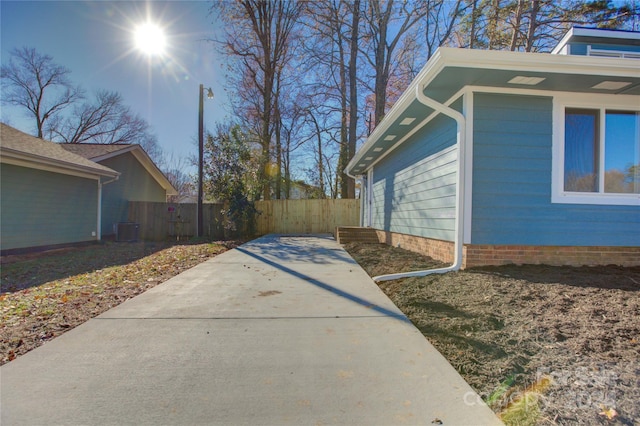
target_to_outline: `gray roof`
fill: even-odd
[[[120,151],[126,152],[138,146],[134,144],[103,144],[81,143],[83,144],[75,143],[74,144],[66,143],[59,145],[68,151],[88,159],[93,159],[110,154],[116,155]]]
[[[130,152],[141,164],[147,171],[158,183],[163,188],[167,191],[167,195],[177,195],[177,191],[171,183],[139,144],[96,144],[92,143],[72,144],[59,144],[64,149],[93,161],[98,162]]]
[[[2,152],[3,162],[9,162],[4,159],[14,158],[29,162],[35,165],[46,165],[66,169],[106,176],[116,177],[119,173],[105,166],[101,165],[81,156],[66,150],[58,144],[38,138],[20,131],[3,123],[0,123],[0,151]]]

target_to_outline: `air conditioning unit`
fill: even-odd
[[[121,223],[116,223],[116,242],[134,242],[138,241],[139,231],[139,224],[130,222],[125,222]]]

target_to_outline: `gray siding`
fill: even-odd
[[[95,241],[96,237],[92,236],[92,232],[96,232],[98,180],[88,179],[6,164],[2,164],[0,171],[2,186],[0,193],[1,219],[0,224],[1,246],[3,250],[90,241]]]
[[[456,124],[454,120],[441,115],[437,117],[381,161],[374,169],[372,224],[374,228],[395,232],[450,241],[454,239],[455,219],[455,195],[457,160],[456,135]]]
[[[623,246],[637,246],[640,241],[640,207],[551,203],[552,137],[552,98],[544,97],[486,94],[474,94],[474,131],[472,244],[516,245]]]
[[[138,161],[131,152],[99,162],[101,164],[121,173],[118,180],[103,186],[102,213],[102,235],[109,235],[114,233],[113,225],[120,222],[126,222],[128,218],[128,201],[166,202],[166,192]]]

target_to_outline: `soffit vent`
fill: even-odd
[[[594,89],[609,90],[618,90],[623,88],[631,84],[630,82],[608,81],[603,81],[591,87]]]
[[[528,85],[532,86],[536,85],[540,83],[546,79],[545,77],[533,77],[521,76],[517,76],[508,81],[508,83],[513,84]]]

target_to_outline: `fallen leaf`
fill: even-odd
[[[608,408],[607,410],[604,406],[601,406],[601,407],[603,411],[600,412],[599,415],[604,416],[606,416],[608,420],[613,420],[618,414],[616,410],[612,408]]]

